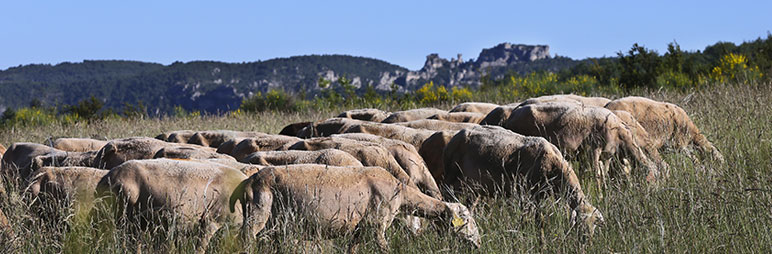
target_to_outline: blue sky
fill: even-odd
[[[77,62],[87,59],[114,59],[146,61],[167,64],[176,61],[210,60],[230,62],[244,62],[309,54],[344,54],[377,58],[412,69],[420,69],[428,53],[439,53],[441,57],[450,58],[461,52],[465,59],[476,58],[480,50],[504,42],[550,45],[552,53],[575,58],[610,56],[636,42],[663,53],[667,43],[676,40],[683,49],[696,50],[719,41],[741,42],[766,36],[772,29],[771,1],[515,1],[213,1],[8,1],[0,4],[0,70],[21,64],[42,63]]]

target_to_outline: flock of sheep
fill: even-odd
[[[668,166],[659,155],[664,149],[682,151],[694,158],[693,150],[723,162],[722,155],[700,132],[683,109],[673,104],[637,97],[628,97],[615,100],[573,95],[553,95],[529,99],[521,103],[502,105],[472,102],[459,104],[449,111],[425,108],[390,113],[376,109],[347,110],[334,118],[319,121],[290,124],[277,135],[255,132],[182,130],[162,134],[154,138],[134,137],[106,141],[75,138],[60,138],[47,145],[32,143],[15,143],[2,156],[2,172],[7,182],[25,191],[30,201],[40,204],[63,201],[85,204],[107,199],[117,212],[117,216],[143,228],[172,217],[200,228],[199,251],[205,250],[210,238],[225,224],[240,224],[246,245],[283,213],[292,212],[310,227],[322,230],[327,238],[353,233],[350,252],[364,239],[361,235],[365,228],[372,228],[379,248],[388,249],[385,233],[398,213],[402,213],[411,231],[418,234],[429,224],[448,229],[478,248],[482,240],[473,214],[477,201],[469,207],[450,201],[454,192],[471,192],[473,196],[507,195],[522,189],[536,202],[551,195],[563,195],[571,213],[571,220],[591,234],[596,226],[604,222],[601,212],[588,201],[569,161],[584,160],[590,164],[600,188],[604,188],[609,176],[630,177],[633,169],[641,169],[648,182],[660,181],[668,176]],[[13,234],[0,210],[0,221],[6,234]],[[89,205],[79,205],[80,209],[91,209]]]

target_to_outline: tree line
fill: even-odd
[[[239,108],[228,114],[269,111],[296,111],[355,107],[370,107],[383,108],[397,106],[407,107],[430,106],[440,103],[453,103],[494,98],[509,101],[548,94],[569,93],[584,95],[602,92],[621,94],[637,89],[677,89],[681,90],[702,89],[718,85],[769,85],[772,68],[772,34],[766,37],[736,45],[730,42],[720,42],[707,47],[702,51],[683,51],[677,42],[668,43],[666,52],[661,54],[636,43],[627,51],[619,51],[615,57],[589,58],[570,64],[561,61],[563,69],[547,68],[535,69],[526,73],[513,69],[505,74],[491,73],[482,76],[480,87],[460,86],[451,87],[430,81],[415,91],[401,91],[399,86],[392,84],[390,91],[379,92],[371,85],[364,84],[356,87],[346,74],[332,81],[317,76],[315,84],[321,92],[307,95],[306,89],[289,90],[275,89],[257,93],[242,101]],[[63,103],[58,106],[44,106],[40,100],[34,100],[26,107],[6,110],[0,119],[1,126],[59,123],[64,124],[127,117],[147,117],[149,112],[139,95],[122,98],[120,108],[110,107],[93,95],[70,105]],[[199,75],[211,75],[211,66],[201,63],[189,63],[183,72],[175,74],[180,79],[192,79],[186,75],[193,71]],[[196,117],[206,114],[195,110],[187,109],[179,105],[173,105],[160,116],[179,117]],[[122,75],[126,75],[158,68],[154,65],[143,65],[131,62],[116,62],[108,64],[126,64],[134,66]],[[376,68],[367,68],[374,76]],[[316,63],[320,60],[301,58]],[[343,64],[345,58],[335,58]],[[538,60],[532,66],[539,66]],[[68,75],[60,75],[62,79]]]

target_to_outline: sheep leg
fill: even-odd
[[[398,212],[399,206],[389,207],[387,202],[387,206],[381,208],[379,212],[375,230],[376,238],[376,242],[379,247],[383,253],[388,253],[389,249],[388,242],[386,238],[386,231],[392,223],[394,218]]]
[[[603,158],[602,157],[601,164],[603,172],[603,178],[604,182],[603,183],[603,190],[606,191],[608,186],[607,179],[611,179],[609,177],[612,161],[611,155],[607,157]],[[625,169],[623,167],[622,171],[624,172]]]
[[[627,158],[622,158],[622,166],[623,172],[629,180],[631,173],[632,166],[630,162]]]
[[[602,148],[595,148],[592,155],[593,157],[593,169],[595,173],[596,182],[599,189],[598,194],[599,198],[603,198],[603,194],[605,181],[604,168],[604,164],[601,160]]]
[[[539,229],[539,246],[541,247],[542,251],[546,250],[546,245],[547,241],[546,240],[544,226],[545,228],[545,218],[542,210],[538,203],[537,205],[536,203],[535,220]]]
[[[205,253],[207,249],[209,243],[211,239],[220,227],[219,223],[213,222],[207,222],[202,219],[201,228],[201,235],[199,238],[199,242],[196,253]]]
[[[690,149],[686,147],[681,147],[679,150],[683,153],[691,160],[693,164],[699,164],[700,162],[700,160],[696,154]]]
[[[361,242],[362,232],[363,230],[361,226],[364,222],[365,221],[360,221],[360,223],[355,227],[353,231],[353,235],[350,243],[349,244],[348,253],[353,254],[357,252],[358,247]]]
[[[423,225],[426,223],[423,223],[423,219],[416,216],[411,216],[409,215],[404,217],[405,222],[408,227],[410,231],[413,235],[420,235],[423,231]]]
[[[271,215],[273,196],[270,190],[261,190],[256,196],[256,202],[248,202],[249,204],[243,204],[243,212],[244,220],[242,232],[242,238],[245,245],[250,246],[257,234],[264,229]]]

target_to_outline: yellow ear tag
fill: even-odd
[[[463,226],[464,222],[464,220],[463,219],[459,217],[454,215],[454,218],[452,220],[452,224],[455,228]]]

